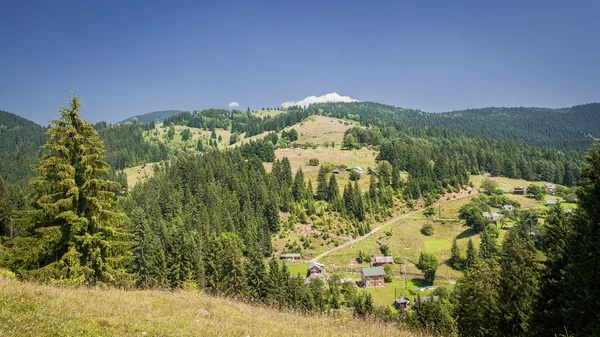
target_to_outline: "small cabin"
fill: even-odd
[[[527,190],[527,188],[522,186],[518,186],[513,189],[513,194],[518,195],[525,195]]]
[[[325,265],[314,262],[310,264],[308,268],[308,273],[310,274],[317,273],[321,274],[325,273]]]
[[[384,279],[385,273],[384,268],[379,266],[380,267],[363,268],[361,272],[361,277],[362,283],[365,288],[378,287],[385,287]]]
[[[407,308],[410,303],[410,301],[408,297],[404,296],[401,296],[395,300],[392,304],[393,307],[398,310],[407,309]]]
[[[340,171],[336,169],[336,170],[331,171],[334,172],[332,173],[337,175],[340,174]]]
[[[552,207],[557,206],[557,200],[546,200],[546,206]]]
[[[376,256],[375,259],[374,265],[377,266],[383,266],[390,265],[394,263],[394,260],[392,256]]]
[[[282,254],[280,255],[280,259],[285,260],[300,260],[301,255],[296,253],[290,253],[286,254]]]
[[[363,169],[357,166],[354,167],[354,172],[359,173],[357,174],[362,174],[364,173]]]

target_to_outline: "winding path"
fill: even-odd
[[[336,251],[346,247],[362,240],[374,234],[384,227],[388,226],[400,220],[414,215],[425,210],[424,208],[405,214],[399,216],[384,223],[380,226],[371,230],[371,231],[363,236],[356,238],[322,253],[308,262],[312,262],[310,263],[316,262],[320,259]],[[477,190],[474,189],[472,194],[454,199],[453,200],[436,203],[435,205],[441,205],[449,203],[463,199],[472,197],[478,194]]]

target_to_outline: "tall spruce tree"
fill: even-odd
[[[328,196],[327,172],[327,170],[324,166],[320,166],[318,174],[317,181],[316,199],[319,200],[327,200]]]
[[[582,174],[586,181],[577,192],[578,198],[578,209],[575,213],[574,218],[573,234],[568,241],[568,266],[565,273],[565,295],[562,310],[565,324],[569,332],[573,333],[577,336],[595,336],[600,335],[600,246],[597,242],[600,242],[600,149],[596,146],[591,149],[587,159],[588,166]]]
[[[464,263],[464,269],[467,271],[474,267],[479,261],[477,251],[473,242],[470,238],[467,245],[466,253],[466,257]]]
[[[454,315],[457,320],[458,329],[461,336],[469,337],[490,336],[501,336],[498,326],[500,315],[500,307],[504,302],[500,297],[500,270],[498,264],[488,260],[474,266],[467,272],[465,276],[458,281],[453,294],[456,305],[454,309]]]
[[[129,278],[125,268],[130,259],[128,236],[122,227],[126,216],[116,208],[115,192],[119,189],[119,184],[106,179],[110,168],[104,160],[104,147],[94,128],[78,116],[81,106],[78,96],[73,95],[68,108],[60,108],[60,119],[52,122],[47,132],[48,140],[42,147],[47,152],[34,167],[37,177],[30,181],[33,210],[27,213],[20,222],[21,230],[27,233],[13,241],[9,256],[13,269],[26,278],[63,280],[68,283],[95,284],[99,282],[108,283],[119,283]]]
[[[501,269],[500,276],[500,295],[503,302],[500,308],[501,314],[499,325],[501,334],[505,336],[521,336],[529,330],[531,316],[533,312],[534,302],[538,293],[538,283],[540,268],[536,251],[533,241],[530,236],[529,217],[524,216],[517,227],[509,231],[502,245],[500,265]]]
[[[453,240],[451,248],[451,256],[448,262],[451,268],[455,269],[456,270],[460,270],[462,262],[462,258],[460,250],[457,243],[457,239],[456,236]]]
[[[495,234],[492,230],[488,225],[483,231],[481,235],[481,240],[479,248],[479,255],[480,259],[485,260],[490,259],[488,260],[496,261],[500,256],[500,249],[497,243],[496,239],[497,239]]]
[[[9,198],[9,193],[7,185],[5,181],[0,177],[0,237],[4,235],[9,237],[10,233],[10,223],[12,215],[12,211]]]
[[[566,273],[569,261],[567,251],[568,247],[568,243],[572,236],[573,232],[572,222],[565,214],[563,208],[559,205],[551,209],[544,222],[544,231],[542,250],[547,258],[544,262],[545,268],[542,273],[540,279],[540,293],[535,305],[535,312],[532,318],[531,330],[531,334],[538,337],[558,335],[564,333],[569,322],[564,319],[561,308],[572,292],[565,282]]]

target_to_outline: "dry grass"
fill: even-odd
[[[286,156],[289,160],[292,168],[293,175],[301,167],[306,180],[311,179],[313,184],[313,188],[316,188],[316,182],[319,170],[319,166],[307,166],[309,159],[315,158],[319,160],[320,164],[330,163],[336,165],[345,165],[348,167],[360,166],[366,173],[368,167],[374,168],[376,166],[375,159],[377,152],[366,148],[355,150],[341,150],[338,148],[296,149],[279,149],[275,151],[276,158],[281,159]],[[336,176],[338,184],[341,194],[344,186],[349,182],[349,173],[342,169],[340,174]],[[360,188],[364,191],[368,191],[369,181],[369,176],[363,173],[359,181]],[[265,163],[265,168],[270,171],[273,163]]]
[[[226,299],[208,296],[198,292],[180,291],[176,292],[158,291],[127,291],[114,289],[60,288],[21,282],[0,277],[0,336],[188,336],[412,336],[419,335],[403,329],[397,325],[352,319],[347,315],[327,316],[307,316],[296,313],[281,312],[268,308],[254,306]]]
[[[333,117],[319,116],[314,115],[309,117],[302,122],[294,125],[285,129],[287,132],[294,128],[298,133],[299,137],[298,142],[301,143],[309,142],[315,144],[322,144],[327,141],[330,142],[335,142],[337,148],[340,146],[343,140],[344,132],[357,124],[354,122],[347,122]]]

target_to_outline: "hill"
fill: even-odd
[[[0,176],[4,179],[20,186],[25,186],[33,173],[30,166],[38,158],[39,148],[46,140],[45,129],[39,125],[15,114],[0,110]]]
[[[419,336],[396,325],[373,321],[352,319],[348,314],[339,316],[319,315],[306,315],[284,312],[218,297],[209,296],[197,291],[179,291],[171,292],[154,290],[140,291],[127,291],[116,289],[63,288],[21,282],[0,277],[0,300],[3,304],[0,308],[0,336],[38,336],[42,335],[123,336],[143,335],[150,336]]]
[[[144,114],[134,116],[126,119],[117,124],[122,124],[134,121],[134,117],[137,121],[139,123],[162,122],[166,118],[183,112],[179,110],[164,110],[162,111],[156,111]]]
[[[427,113],[422,111],[395,107],[371,102],[357,102],[353,103],[325,103],[313,105],[308,109],[316,113],[326,113],[339,118],[345,118],[358,121],[366,125],[406,127],[417,128],[441,128],[459,131],[470,137],[483,137],[491,139],[511,139],[518,143],[526,144],[544,148],[554,147],[563,150],[586,151],[600,135],[600,103],[593,103],[565,108],[554,109],[531,107],[494,107],[437,113]]]

